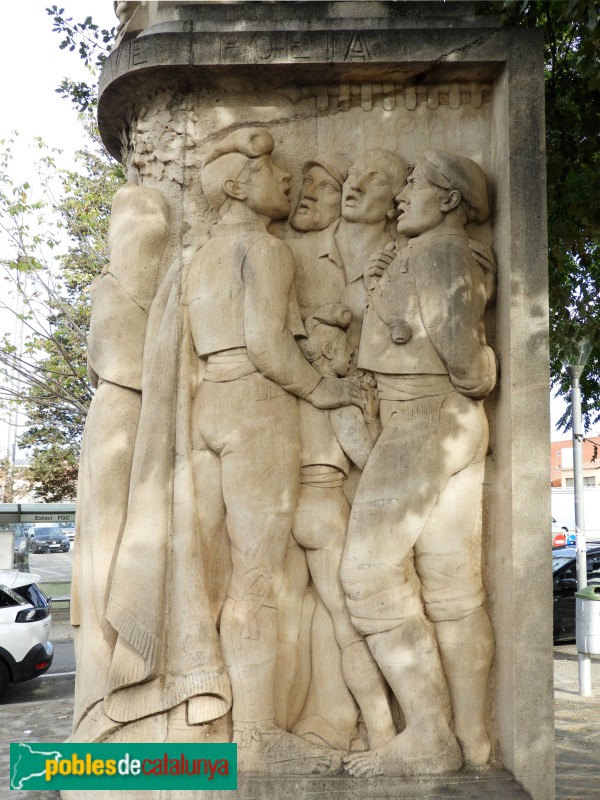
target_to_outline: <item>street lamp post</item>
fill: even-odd
[[[590,342],[584,339],[577,344],[574,357],[569,359],[565,365],[571,378],[571,401],[574,475],[574,498],[576,541],[576,558],[577,586],[578,592],[587,586],[586,542],[583,495],[583,435],[582,424],[580,378],[592,348]],[[579,692],[581,696],[591,696],[591,659],[589,654],[578,652]],[[580,624],[576,618],[576,627]]]

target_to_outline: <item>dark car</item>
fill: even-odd
[[[554,642],[575,641],[576,631],[575,624],[576,606],[575,593],[577,589],[576,560],[576,547],[561,547],[553,549],[554,613],[553,618]],[[600,542],[592,544],[588,544],[586,557],[587,561],[587,584],[600,584]]]
[[[31,552],[34,553],[60,552],[68,552],[70,548],[70,541],[62,532],[58,526],[37,527],[30,530]]]

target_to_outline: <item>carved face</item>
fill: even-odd
[[[299,231],[315,231],[322,230],[327,227],[340,216],[341,186],[325,169],[318,165],[314,165],[304,174],[299,201],[291,223],[293,228]]]
[[[326,343],[323,347],[324,354],[329,361],[330,370],[333,376],[342,377],[346,377],[352,363],[353,349],[348,340],[346,333],[338,328],[333,339]]]
[[[273,163],[269,154],[249,160],[247,168],[247,177],[240,181],[244,186],[246,197],[245,202],[252,210],[273,220],[282,218],[287,216],[290,210],[290,174]]]
[[[413,238],[437,227],[445,217],[442,208],[444,191],[430,182],[417,164],[407,181],[407,185],[396,198],[398,205],[398,216],[397,229],[399,233],[409,238]]]
[[[393,180],[384,158],[378,157],[361,156],[354,163],[350,169],[342,190],[342,217],[349,222],[373,223],[381,222],[388,218],[392,219],[395,213]]]

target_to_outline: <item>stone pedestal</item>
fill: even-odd
[[[499,383],[484,402],[490,431],[483,483],[482,573],[496,646],[488,692],[487,724],[492,744],[491,771],[460,772],[447,778],[302,778],[286,783],[280,778],[240,778],[239,798],[263,800],[291,795],[304,798],[530,797],[545,800],[554,797],[551,576],[549,539],[547,305],[543,75],[541,39],[536,30],[500,30],[494,17],[476,16],[470,3],[367,2],[219,3],[146,3],[147,28],[127,34],[105,63],[100,81],[99,126],[106,147],[146,189],[158,190],[169,205],[169,234],[160,260],[158,282],[177,260],[185,269],[219,217],[202,187],[201,171],[209,153],[234,131],[252,126],[268,129],[274,141],[274,159],[291,174],[291,197],[298,197],[305,163],[334,156],[352,164],[365,151],[384,150],[412,163],[428,150],[462,154],[482,168],[487,180],[491,210],[487,221],[467,224],[468,235],[494,247],[497,264],[497,289],[490,289],[484,323],[487,340],[499,358]],[[280,220],[268,230],[293,245],[300,235]],[[169,603],[178,601],[169,587]]]

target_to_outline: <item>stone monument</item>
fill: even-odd
[[[499,30],[495,18],[477,16],[469,2],[115,2],[119,22],[116,45],[100,76],[99,125],[106,146],[127,168],[128,184],[115,195],[109,235],[110,263],[93,284],[89,353],[90,375],[97,388],[86,427],[81,461],[73,600],[77,663],[73,742],[236,742],[240,798],[429,797],[554,797],[550,569],[547,476],[548,382],[544,193],[543,78],[540,41],[535,30]],[[159,790],[139,793],[154,800],[180,795]],[[64,791],[65,800],[85,798],[86,792]]]

